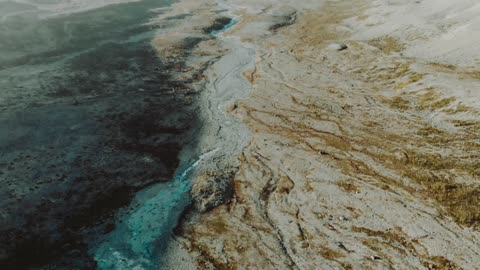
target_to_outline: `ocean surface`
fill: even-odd
[[[157,55],[150,42],[159,29],[167,27],[171,22],[151,24],[150,20],[157,17],[162,8],[172,4],[171,0],[116,1],[80,0],[36,0],[14,1],[0,0],[0,269],[158,269],[157,257],[161,255],[162,244],[167,240],[181,213],[188,204],[189,174],[204,157],[199,157],[190,164],[182,164],[178,157],[183,148],[191,141],[192,127],[196,125],[195,106],[170,91],[174,87],[184,87],[169,78],[170,64]]]

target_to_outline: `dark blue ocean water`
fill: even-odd
[[[160,255],[161,248],[188,202],[189,174],[197,163],[183,165],[183,170],[176,171],[179,164],[178,155],[187,140],[188,131],[195,119],[179,98],[165,94],[171,83],[158,56],[150,43],[159,27],[169,26],[147,24],[151,19],[158,16],[158,8],[170,5],[173,0],[149,0],[105,6],[81,12],[52,16],[53,12],[37,10],[48,4],[57,4],[62,1],[32,1],[37,5],[0,0],[0,186],[0,206],[2,210],[0,226],[0,269],[157,269],[156,257]],[[141,190],[156,184],[155,192]],[[135,205],[130,204],[136,195]]]

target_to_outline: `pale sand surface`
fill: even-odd
[[[196,86],[204,91],[202,114],[206,124],[195,151],[202,152],[216,148],[221,149],[211,163],[200,168],[198,173],[236,169],[232,181],[235,195],[228,203],[205,213],[190,211],[185,217],[177,233],[174,249],[185,251],[180,259],[172,252],[165,258],[168,269],[480,269],[480,197],[478,155],[479,107],[477,90],[480,76],[475,45],[480,38],[476,25],[480,9],[474,1],[347,1],[255,1],[241,0],[217,1],[182,1],[169,14],[194,14],[173,34],[162,33],[156,41],[160,48],[180,42],[187,36],[196,35],[217,16],[234,16],[240,22],[222,37],[200,43],[191,59],[192,68],[206,67],[203,81]],[[250,80],[252,90],[248,97],[249,88],[244,79]],[[159,54],[176,52],[161,49]],[[338,52],[344,43],[348,48]]]

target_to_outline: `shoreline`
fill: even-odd
[[[206,162],[199,164],[190,180],[190,187],[185,193],[190,194],[190,188],[199,189],[203,192],[201,199],[192,194],[191,206],[180,212],[187,214],[205,210],[198,209],[200,204],[210,204],[214,207],[227,202],[220,198],[213,198],[203,193],[212,194],[219,191],[209,183],[217,181],[217,186],[225,184],[228,189],[231,179],[223,178],[223,183],[218,182],[221,178],[236,172],[239,163],[238,157],[249,140],[249,133],[239,121],[228,115],[227,111],[235,106],[236,100],[247,97],[250,91],[250,82],[245,78],[244,74],[254,69],[255,58],[252,49],[245,45],[238,39],[225,36],[230,31],[234,30],[241,18],[230,11],[214,12],[215,1],[207,1],[207,5],[214,18],[231,17],[231,21],[220,30],[216,30],[208,34],[213,36],[198,44],[186,65],[201,67],[205,81],[193,86],[200,94],[200,98],[196,101],[199,105],[201,116],[201,126],[197,131],[197,136],[191,147],[186,149],[182,160],[190,162],[192,156],[198,156],[215,149],[216,153]],[[174,237],[161,257],[160,269],[193,269],[196,261],[184,248],[183,243]],[[195,29],[186,28],[181,32],[176,34],[180,40],[174,40],[174,44],[182,43],[184,37],[200,35],[194,33],[212,24],[211,18],[201,22],[204,26],[198,26],[198,21]],[[196,14],[196,10],[205,8],[200,6],[188,10],[180,8],[182,14]],[[199,184],[196,179],[205,177],[206,181]],[[164,15],[170,17],[179,15],[174,12]],[[189,5],[188,1],[182,1],[179,5]],[[162,49],[171,45],[165,45],[161,43]],[[159,34],[158,39],[163,37]],[[189,23],[187,18],[185,24]],[[220,193],[226,192],[223,189]],[[217,51],[221,51],[220,55]]]
[[[191,257],[171,235],[184,212],[188,210],[191,204],[198,206],[205,197],[210,208],[226,202],[222,191],[203,188],[202,198],[190,197],[190,191],[195,183],[194,179],[203,176],[207,178],[206,184],[220,179],[218,173],[223,176],[234,174],[238,163],[237,157],[248,141],[248,132],[244,131],[239,123],[225,113],[227,107],[233,106],[232,101],[240,97],[246,97],[251,85],[242,75],[253,67],[255,57],[251,57],[252,53],[251,49],[243,47],[239,40],[223,37],[223,33],[233,27],[236,21],[231,21],[221,29],[211,32],[206,30],[218,24],[215,18],[222,18],[222,13],[215,13],[214,17],[206,19],[202,18],[194,24],[189,25],[189,20],[198,16],[191,10],[187,12],[181,7],[181,14],[175,14],[175,6],[154,21],[159,21],[181,18],[167,29],[160,32],[152,42],[153,46],[157,48],[161,59],[186,59],[177,63],[172,74],[172,79],[185,83],[199,97],[192,101],[201,115],[197,116],[200,120],[190,138],[193,139],[182,150],[175,179],[165,184],[158,184],[136,193],[135,209],[117,217],[117,225],[114,231],[103,237],[91,250],[101,269],[138,267],[142,269],[169,268],[180,269],[179,262],[185,263],[185,269],[191,269],[194,264]],[[231,178],[222,178],[222,187],[229,190]],[[205,196],[204,191],[208,194],[220,194],[219,198],[212,199],[210,195]],[[186,2],[178,2],[179,7]],[[195,30],[190,25],[195,25]]]

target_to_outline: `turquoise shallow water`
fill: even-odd
[[[157,192],[152,195],[149,191],[157,187],[153,187],[137,194],[137,202],[141,202],[134,212],[118,218],[116,229],[104,238],[102,242],[96,247],[92,249],[95,258],[98,263],[99,269],[110,270],[133,269],[139,270],[143,269],[147,270],[159,268],[158,262],[163,248],[165,248],[172,232],[185,208],[189,205],[190,198],[189,194],[192,184],[190,177],[192,173],[202,161],[206,160],[217,150],[213,150],[201,156],[195,162],[179,172],[176,176],[173,181],[167,184],[159,184]]]

